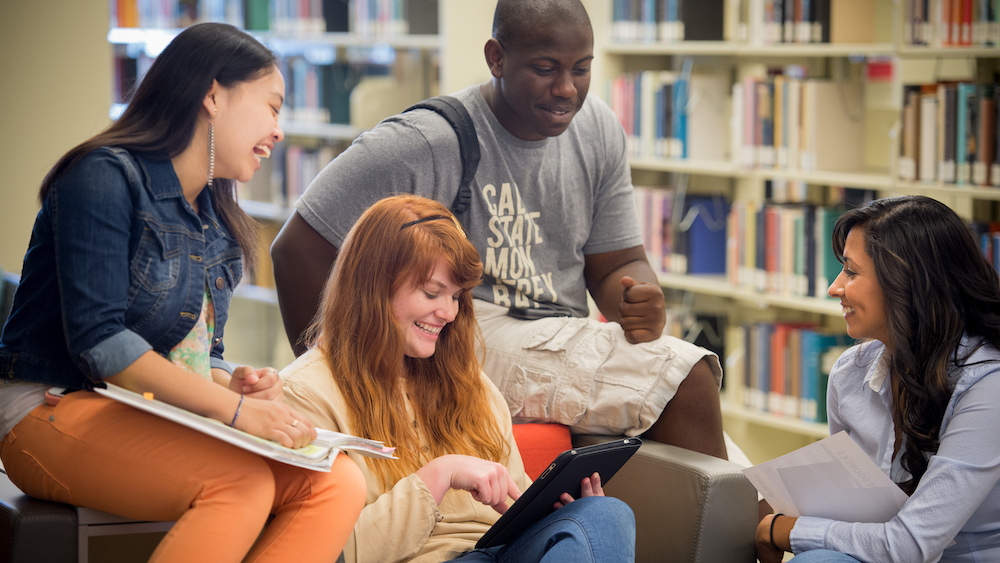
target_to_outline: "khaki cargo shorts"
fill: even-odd
[[[475,304],[477,317],[485,339],[484,370],[504,396],[515,422],[556,422],[568,425],[576,433],[640,435],[654,423],[683,380],[698,361],[706,357],[720,387],[722,375],[719,359],[713,352],[675,337],[664,336],[651,343],[629,344],[619,323],[608,323],[586,318],[556,317],[530,321],[515,319],[507,314],[507,308],[476,299]]]

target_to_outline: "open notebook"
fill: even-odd
[[[249,451],[284,463],[318,471],[330,471],[337,453],[342,450],[351,450],[368,456],[395,459],[394,448],[385,446],[380,442],[318,428],[318,438],[303,448],[288,448],[276,442],[252,435],[214,420],[152,398],[147,399],[142,395],[108,383],[107,388],[94,388],[97,393],[204,433]]]

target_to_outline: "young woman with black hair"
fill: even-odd
[[[176,522],[153,554],[154,561],[335,561],[363,505],[363,479],[355,462],[340,455],[330,473],[310,471],[266,459],[198,432],[92,392],[107,381],[290,447],[304,446],[317,435],[309,421],[281,401],[281,383],[274,369],[234,368],[223,360],[223,338],[230,298],[245,269],[254,263],[256,224],[235,202],[235,180],[247,182],[283,135],[276,119],[284,101],[284,84],[273,53],[249,35],[225,24],[198,24],[183,31],[157,56],[120,119],[61,158],[42,182],[41,201],[11,313],[0,339],[0,435],[0,456],[12,482],[30,496],[98,509],[137,519]],[[50,387],[67,388],[64,398],[45,400]]]
[[[795,563],[846,562],[975,562],[1000,560],[1000,411],[1000,280],[964,222],[948,206],[927,197],[907,196],[877,200],[864,207],[845,212],[834,226],[833,248],[845,267],[828,290],[831,296],[841,301],[849,335],[863,341],[842,355],[831,372],[828,391],[828,415],[831,434],[844,430],[910,497],[895,517],[884,523],[839,522],[821,518],[767,515],[757,528],[758,555],[763,563],[779,562],[784,551],[793,551]]]

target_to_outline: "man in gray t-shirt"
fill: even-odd
[[[593,30],[580,0],[525,1],[500,0],[485,53],[493,79],[452,94],[470,111],[478,135],[481,158],[472,186],[471,207],[459,217],[484,262],[484,281],[475,291],[477,315],[486,341],[484,371],[505,395],[515,421],[551,421],[570,425],[577,432],[641,434],[656,440],[726,458],[718,393],[722,373],[717,355],[663,333],[666,306],[656,276],[646,260],[635,209],[624,133],[618,119],[598,97],[587,97],[593,53]],[[389,118],[361,136],[317,176],[272,246],[280,308],[289,338],[298,353],[305,349],[300,337],[317,310],[318,296],[345,236],[361,212],[380,198],[399,193],[412,193],[452,204],[463,169],[456,134],[442,117],[428,110],[415,110]],[[607,320],[607,324],[588,318],[587,291]],[[513,311],[541,317],[530,321],[507,313]]]

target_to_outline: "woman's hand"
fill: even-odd
[[[240,366],[234,369],[228,384],[228,388],[237,393],[250,397],[269,400],[280,400],[282,396],[282,389],[283,383],[275,369],[268,367],[257,369],[247,366]]]
[[[317,433],[314,426],[302,415],[298,413],[282,402],[256,398],[244,395],[242,405],[234,404],[233,408],[234,416],[238,407],[239,412],[232,426],[256,436],[275,441],[286,447],[297,448],[304,447],[317,438]]]
[[[515,500],[520,497],[521,492],[503,464],[465,455],[445,455],[432,460],[418,470],[416,474],[427,486],[438,505],[448,489],[453,489],[469,491],[475,500],[490,506],[499,513],[504,513],[508,507],[507,501],[508,497]]]
[[[605,496],[602,486],[599,474],[595,472],[593,475],[584,478],[581,482],[581,498],[593,496]],[[554,504],[554,509],[559,509],[575,500],[569,493],[563,493],[558,501]]]
[[[756,531],[755,540],[757,557],[760,563],[777,563],[781,562],[784,556],[784,551],[775,548],[772,544],[771,534],[772,532],[771,522],[777,516],[773,515],[766,515],[759,523]]]

